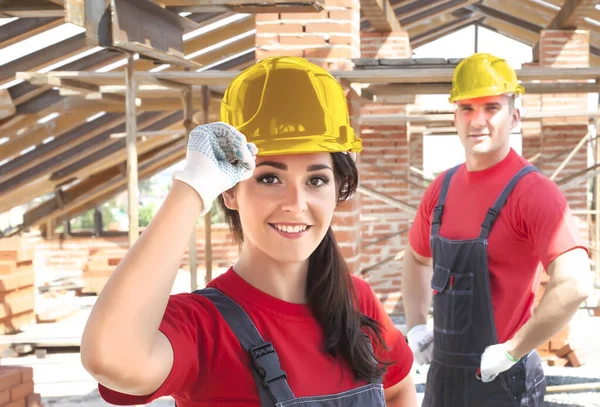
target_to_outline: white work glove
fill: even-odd
[[[202,215],[206,214],[210,209],[215,198],[223,192],[233,187],[238,182],[250,178],[255,168],[255,157],[258,151],[257,147],[252,143],[247,143],[246,137],[231,125],[221,122],[217,122],[198,126],[190,132],[186,156],[186,163],[183,170],[175,172],[173,178],[189,185],[201,196],[203,203]]]
[[[496,345],[488,346],[482,355],[480,368],[481,380],[486,383],[492,381],[501,373],[510,369],[519,360],[514,360],[507,350],[505,344],[498,344]]]
[[[408,344],[413,353],[415,361],[418,365],[429,364],[433,361],[433,330],[425,324],[421,324],[415,326],[409,330],[407,334]]]

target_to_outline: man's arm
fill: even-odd
[[[404,267],[402,273],[402,296],[407,322],[407,331],[417,325],[426,324],[428,314],[432,299],[432,292],[430,284],[432,276],[432,259],[421,256],[415,252],[409,244],[405,250],[404,259]]]
[[[590,267],[587,252],[580,248],[575,248],[559,256],[550,263],[547,271],[550,277],[543,296],[540,301],[532,316],[506,344],[506,349],[513,358],[518,359],[524,356],[541,344],[549,339],[564,327],[577,311],[580,305],[590,294],[592,285]]]

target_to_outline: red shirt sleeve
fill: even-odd
[[[536,251],[541,262],[546,270],[554,259],[564,253],[575,248],[582,248],[588,250],[579,231],[564,194],[554,182],[540,175],[530,186],[527,192],[521,195],[519,202],[521,217],[520,222],[524,231]]]
[[[201,322],[202,306],[198,304],[198,299],[191,296],[195,294],[176,294],[170,297],[162,320],[159,329],[168,339],[172,345],[174,356],[173,366],[170,373],[164,383],[154,393],[143,396],[135,396],[117,392],[107,388],[101,384],[97,385],[102,398],[109,403],[117,405],[130,405],[145,404],[164,396],[174,396],[184,392],[192,385],[203,379],[199,377],[200,369],[199,359],[209,357],[207,351],[205,355],[199,355],[202,326]],[[203,318],[206,326],[206,317]]]
[[[424,257],[432,257],[430,244],[431,224],[433,211],[437,203],[442,183],[445,173],[445,171],[435,179],[428,187],[424,193],[420,202],[417,213],[409,230],[408,237],[411,248],[418,254]]]
[[[395,326],[381,303],[377,298],[367,282],[357,277],[353,277],[355,288],[362,312],[366,315],[379,322],[382,326],[382,334],[387,350],[380,346],[375,347],[375,355],[379,360],[393,363],[388,367],[383,379],[383,385],[385,389],[393,386],[403,380],[410,372],[413,362],[413,354],[408,345],[403,335]]]

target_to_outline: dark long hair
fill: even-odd
[[[325,236],[309,259],[306,293],[309,307],[324,331],[324,351],[335,357],[341,355],[350,365],[356,378],[372,382],[381,377],[389,363],[378,360],[373,353],[368,337],[377,345],[387,348],[381,333],[381,323],[361,313],[348,266],[340,252],[333,232],[330,226]],[[358,185],[358,173],[355,163],[349,155],[341,153],[332,153],[335,179],[338,187],[338,201],[342,202],[352,197]],[[224,204],[223,197],[219,195],[218,202],[235,240],[241,244],[243,240],[243,232],[238,212],[227,208]]]

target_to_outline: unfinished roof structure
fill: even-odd
[[[449,93],[455,59],[413,59],[411,50],[471,25],[489,29],[533,47],[533,61],[516,72],[528,91],[523,103],[528,108],[523,125],[523,154],[559,183],[582,220],[582,233],[596,241],[599,231],[589,212],[587,181],[598,172],[599,164],[587,169],[585,144],[597,138],[587,132],[597,118],[597,112],[587,112],[587,94],[600,91],[600,12],[597,0],[267,0],[106,0],[95,2],[80,0],[30,0],[1,2],[0,17],[17,18],[0,27],[0,48],[6,48],[69,23],[82,28],[77,34],[4,64],[0,73],[0,213],[43,197],[42,202],[28,209],[21,225],[0,232],[6,237],[37,226],[49,237],[57,225],[107,200],[125,189],[136,190],[138,179],[147,178],[185,158],[186,133],[198,123],[218,120],[220,98],[228,82],[241,70],[261,58],[273,55],[303,56],[329,69],[349,92],[355,126],[360,129],[365,148],[359,161],[361,172],[360,199],[340,211],[338,232],[341,246],[356,271],[385,273],[386,266],[401,256],[406,229],[423,192],[423,135],[452,132],[452,112],[431,112],[415,104],[416,95]],[[390,296],[397,295],[397,280],[388,279]],[[138,236],[136,224],[130,230],[131,242]],[[137,210],[130,207],[130,219],[137,219]]]

